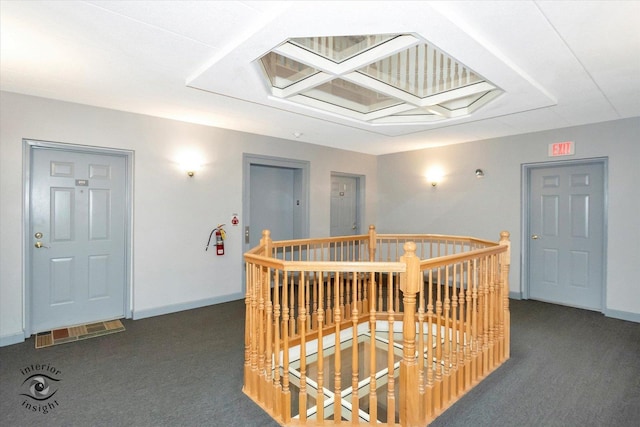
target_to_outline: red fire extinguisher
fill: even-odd
[[[223,229],[224,224],[220,224],[215,228],[214,228],[210,234],[208,242],[205,250],[208,250],[212,237],[215,233],[216,240],[215,238],[216,254],[219,255],[224,255],[224,240],[226,237],[226,233]]]

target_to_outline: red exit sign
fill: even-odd
[[[549,144],[548,149],[548,154],[550,157],[561,156],[567,156],[575,154],[575,147],[573,141],[564,141],[566,142],[561,142]]]

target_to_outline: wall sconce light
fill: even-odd
[[[438,168],[432,168],[426,173],[426,177],[427,181],[431,184],[432,187],[436,187],[442,180],[444,173],[442,169]]]
[[[179,168],[188,175],[186,176],[193,178],[196,172],[200,170],[202,163],[202,159],[198,153],[192,152],[188,152],[181,155],[178,160]]]
[[[475,173],[476,178],[484,178],[484,173],[482,169],[477,169],[476,168]]]

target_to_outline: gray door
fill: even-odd
[[[264,229],[268,229],[271,233],[272,240],[289,240],[295,237],[294,228],[294,182],[295,169],[252,164],[250,168],[250,223],[249,228],[250,234],[249,247],[252,248],[258,245]]]
[[[529,181],[530,190],[529,213],[529,298],[594,310],[602,310],[603,303],[604,239],[604,164],[599,162],[535,168],[530,170]]]
[[[93,154],[34,147],[31,158],[30,219],[31,252],[30,257],[31,332],[39,332],[60,327],[124,317],[125,313],[126,276],[125,272],[126,158],[122,156]]]
[[[358,177],[338,175],[331,175],[330,231],[330,236],[342,236],[358,234],[359,230],[358,223]]]

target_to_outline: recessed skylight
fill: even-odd
[[[411,34],[375,35],[297,38],[289,39],[259,59],[271,87],[271,95],[320,110],[375,124],[426,123],[467,116],[497,97],[502,91],[475,72],[429,43]]]

